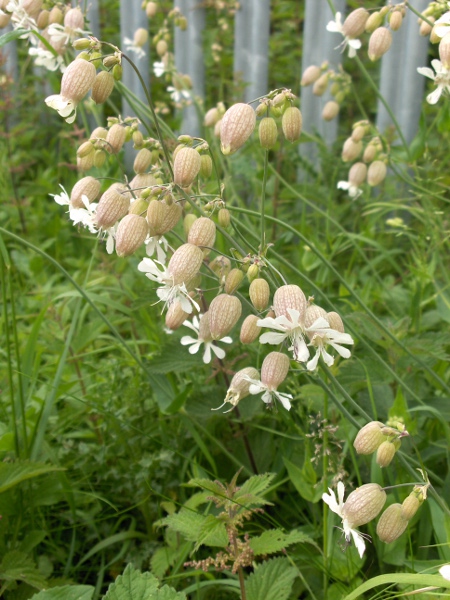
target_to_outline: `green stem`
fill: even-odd
[[[263,254],[265,247],[265,207],[266,193],[266,189],[268,170],[268,160],[269,150],[266,149],[264,153],[264,166],[262,188],[260,209],[261,213],[261,232],[260,253]]]
[[[323,409],[323,418],[324,422],[323,435],[322,458],[322,467],[323,473],[322,477],[323,481],[323,493],[327,492],[328,456],[328,432],[327,428],[328,410],[328,396],[325,394]],[[325,599],[327,597],[328,579],[328,505],[323,501],[323,583],[323,595]]]

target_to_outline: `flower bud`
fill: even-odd
[[[238,288],[242,282],[244,278],[244,274],[242,270],[235,268],[230,271],[226,277],[225,284],[225,292],[228,294],[233,294]]]
[[[384,27],[380,27],[371,34],[369,41],[368,48],[368,56],[371,61],[375,61],[381,58],[389,49],[392,43],[392,35],[389,29]]]
[[[394,443],[390,441],[383,441],[378,448],[376,460],[377,464],[381,467],[387,467],[391,462],[394,457],[396,450]]]
[[[172,256],[169,262],[167,269],[173,280],[173,285],[180,285],[192,279],[199,271],[203,261],[203,254],[200,248],[192,244],[186,243],[179,247]]]
[[[329,75],[328,73],[324,73],[316,80],[313,86],[313,94],[317,96],[322,96],[325,92],[328,86],[329,80]]]
[[[383,24],[383,17],[379,11],[374,11],[369,17],[366,22],[365,27],[365,31],[368,33],[372,33]]]
[[[184,218],[183,221],[183,227],[186,239],[187,239],[191,228],[193,224],[197,219],[197,217],[192,213],[187,213]]]
[[[149,225],[151,237],[163,235],[175,227],[181,217],[182,209],[179,204],[175,203],[168,205],[163,201],[159,201],[155,199],[149,203],[147,214],[147,218]]]
[[[342,157],[343,162],[351,162],[357,159],[362,154],[363,145],[361,141],[355,143],[350,136],[345,142],[343,148],[341,157]]]
[[[157,11],[157,9],[158,7],[156,2],[150,2],[146,5],[145,9],[147,17],[150,18],[154,17]]]
[[[370,143],[366,146],[366,147],[363,154],[363,161],[367,163],[369,163],[373,162],[376,157],[378,153],[378,148],[376,144]]]
[[[78,181],[73,187],[71,192],[70,199],[71,205],[75,208],[85,208],[81,198],[84,194],[88,199],[90,203],[95,201],[99,195],[100,191],[101,183],[94,178],[90,176],[86,176]]]
[[[113,183],[104,193],[101,197],[97,207],[96,218],[96,222],[98,226],[107,229],[113,226],[116,222],[127,214],[130,206],[130,192],[120,183]]]
[[[133,169],[136,174],[140,174],[145,173],[152,163],[152,152],[146,148],[141,148],[137,154],[134,161]]]
[[[330,121],[332,120],[339,114],[340,106],[337,101],[331,100],[325,104],[325,105],[322,112],[322,118],[326,121]]]
[[[237,372],[233,377],[226,395],[225,402],[229,402],[232,406],[236,406],[240,400],[248,396],[249,394],[249,389],[251,382],[247,380],[247,377],[251,379],[258,380],[259,378],[259,372],[253,367],[247,367]]]
[[[377,483],[369,483],[359,487],[349,495],[343,507],[342,512],[343,517],[347,520],[351,528],[366,524],[377,516],[383,507],[386,501],[386,493]]]
[[[49,24],[62,24],[63,22],[63,14],[61,10],[58,6],[54,6],[51,10],[49,16]]]
[[[249,293],[250,299],[253,305],[258,311],[262,311],[268,306],[270,295],[270,290],[268,282],[264,279],[258,278],[252,281],[249,288]]]
[[[230,272],[231,268],[231,261],[227,257],[219,255],[210,262],[209,266],[210,268],[218,278],[220,282]]]
[[[329,323],[329,324],[332,329],[341,333],[344,333],[345,331],[344,325],[342,320],[339,314],[333,311],[332,312],[328,312],[326,318]]]
[[[353,185],[357,187],[361,185],[366,179],[367,173],[367,167],[365,163],[361,162],[356,162],[350,169],[348,179],[351,185]]]
[[[439,56],[443,66],[446,70],[450,69],[450,35],[448,32],[441,40],[439,44]]]
[[[126,136],[126,129],[122,125],[115,123],[117,124],[112,125],[108,132],[106,139],[106,145],[105,147],[108,152],[112,154],[116,154],[120,151],[122,147],[125,142]]]
[[[133,38],[134,45],[138,47],[138,48],[142,48],[146,43],[148,39],[148,31],[142,27],[137,29],[134,33]]]
[[[158,184],[158,182],[154,176],[150,173],[137,173],[129,183],[130,188],[137,194],[139,194],[147,188],[149,188]],[[166,203],[169,204],[169,203],[166,199]]]
[[[391,543],[400,537],[406,529],[409,521],[402,516],[402,505],[397,503],[391,505],[384,511],[379,520],[377,525],[376,532],[381,541],[387,543]]]
[[[76,104],[82,100],[92,86],[96,76],[96,70],[93,64],[85,60],[77,58],[68,66],[63,75],[61,82],[61,96],[72,101]]]
[[[170,305],[166,314],[165,321],[166,326],[171,330],[175,330],[179,328],[184,322],[184,321],[188,319],[190,315],[183,310],[180,301],[175,301]]]
[[[263,362],[261,370],[261,382],[267,386],[269,390],[276,390],[283,381],[285,380],[289,370],[290,364],[289,358],[285,354],[278,352],[271,352],[266,357]]]
[[[241,302],[237,297],[226,294],[221,294],[214,298],[210,305],[209,312],[209,322],[212,340],[218,340],[225,336],[234,326],[240,318],[242,310]]]
[[[223,208],[219,210],[218,215],[218,220],[219,224],[222,228],[226,228],[229,227],[231,220],[231,216],[229,210],[225,208]]]
[[[102,71],[97,74],[92,87],[92,93],[91,91],[92,98],[96,104],[100,104],[105,102],[110,95],[114,87],[115,80],[111,73],[107,71]]]
[[[135,214],[141,216],[145,216],[147,212],[148,207],[148,203],[144,198],[140,197],[139,196],[136,200],[132,201],[132,202],[129,209],[129,214]]]
[[[203,154],[201,155],[200,156],[201,162],[199,174],[202,179],[207,179],[211,176],[212,172],[213,165],[211,156],[208,154]]]
[[[43,0],[24,0],[20,3],[22,8],[34,19],[36,19],[38,15],[42,8]]]
[[[304,320],[305,312],[306,314],[307,303],[306,298],[302,290],[296,285],[284,285],[277,289],[274,295],[273,304],[274,310],[277,318],[278,317],[283,315],[289,319],[291,318],[287,309],[292,309],[297,310],[300,314],[300,321]]]
[[[420,26],[419,30],[419,34],[424,37],[430,35],[432,30],[432,25],[421,19],[419,21]],[[436,19],[432,16],[428,16],[427,19],[430,23],[434,23]]]
[[[311,65],[304,70],[301,80],[301,86],[305,87],[311,85],[317,81],[321,75],[322,72],[319,66]]]
[[[365,30],[366,23],[369,17],[369,13],[363,8],[358,8],[350,13],[345,20],[342,27],[342,32],[346,37],[351,38],[358,38]]]
[[[78,29],[82,30],[84,27],[84,17],[82,12],[78,6],[74,8],[70,8],[66,13],[64,17],[64,26],[68,28],[73,30]]]
[[[359,431],[354,441],[353,446],[358,454],[367,455],[374,453],[385,439],[385,437],[380,430],[384,423],[377,421],[373,421],[368,423],[362,428]]]
[[[387,169],[386,164],[382,161],[378,160],[371,163],[368,170],[367,175],[367,181],[370,186],[373,187],[380,184],[385,178],[387,173]]]
[[[259,268],[257,264],[254,263],[247,267],[247,277],[250,282],[251,282],[258,277],[259,273]]]
[[[78,170],[83,171],[87,171],[93,167],[94,165],[94,160],[95,152],[91,153],[87,155],[82,157],[77,157],[77,166]]]
[[[354,142],[358,142],[361,141],[366,134],[367,127],[365,125],[359,124],[358,125],[354,127],[353,132],[352,130],[351,138]]]
[[[144,217],[134,214],[128,214],[119,223],[116,233],[116,251],[118,256],[121,257],[128,256],[134,253],[144,242],[148,234],[148,223]]]
[[[260,121],[259,128],[259,137],[261,146],[265,149],[270,149],[274,147],[276,143],[278,135],[278,129],[275,120],[271,117],[265,117]]]
[[[255,127],[256,121],[256,117],[255,112],[250,105],[242,103],[237,103],[228,109],[221,120],[220,130],[221,150],[223,154],[228,155],[233,153],[243,146],[251,135]]]
[[[221,115],[217,107],[213,107],[206,112],[204,119],[204,126],[207,127],[212,127],[220,120],[221,116]]]
[[[282,127],[283,133],[286,139],[291,142],[294,142],[298,140],[300,136],[302,128],[302,116],[300,110],[296,107],[288,107],[284,113],[282,119]]]
[[[402,504],[402,509],[401,514],[404,519],[409,520],[415,515],[420,506],[423,501],[421,502],[417,496],[417,494],[413,491],[405,499]]]
[[[162,57],[165,55],[168,50],[168,45],[166,41],[162,39],[158,41],[156,45],[156,51],[159,56]]]
[[[200,170],[201,164],[201,159],[199,154],[195,149],[185,146],[183,146],[176,154],[174,161],[174,182],[183,188],[186,188],[193,183]]]
[[[396,31],[400,29],[401,25],[402,25],[403,19],[402,13],[398,10],[393,10],[395,11],[391,12],[388,18],[390,27],[392,31]]]
[[[43,30],[49,25],[49,17],[50,13],[48,10],[44,9],[45,10],[41,10],[38,16],[36,21],[38,29]]]
[[[250,344],[254,342],[258,337],[261,331],[260,327],[257,324],[259,317],[255,315],[248,315],[244,320],[241,327],[240,334],[240,339],[241,343],[246,344]]]
[[[93,145],[90,141],[86,141],[81,144],[78,148],[76,153],[78,158],[83,158],[96,151]]]
[[[188,236],[188,242],[197,246],[206,248],[203,252],[204,255],[209,253],[209,249],[214,245],[216,234],[216,226],[213,220],[206,217],[200,217],[193,222],[190,228]]]

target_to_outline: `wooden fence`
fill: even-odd
[[[408,10],[402,28],[393,35],[394,40],[391,49],[380,61],[379,90],[393,112],[407,141],[411,141],[417,131],[424,92],[425,78],[417,73],[417,67],[427,65],[428,38],[419,38],[418,33],[417,17]],[[277,65],[269,65],[268,52],[270,29],[270,0],[240,0],[240,9],[236,11],[234,27],[234,70],[247,84],[242,100],[248,101],[268,92],[268,72]],[[178,70],[189,75],[193,83],[193,93],[200,98],[204,98],[205,82],[205,67],[203,57],[203,32],[205,25],[205,9],[198,0],[175,0],[174,4],[189,19],[186,31],[175,30],[175,62]],[[336,68],[343,59],[340,50],[335,48],[341,41],[338,35],[326,31],[326,24],[334,17],[327,0],[303,0],[305,12],[302,57],[302,63],[294,77],[299,77],[306,66],[327,60]],[[330,98],[313,96],[311,88],[303,88],[301,95],[301,106],[305,131],[322,136],[328,144],[333,142],[337,132],[337,121],[324,122],[321,117],[323,105]],[[148,27],[148,19],[141,5],[141,0],[122,0],[120,4],[120,27],[122,43],[125,37],[132,38],[137,27]],[[201,125],[195,106],[184,109],[181,131],[193,135],[201,135]],[[152,79],[152,64],[157,57],[152,56],[152,50],[147,44],[145,57],[136,60],[147,84]],[[99,0],[88,0],[88,16],[93,34],[100,37]],[[124,68],[124,82],[141,100],[146,101],[134,71]],[[382,132],[391,124],[391,118],[383,103],[378,102],[377,125]],[[6,46],[8,69],[17,80],[17,57],[14,44],[10,44]],[[309,143],[300,145],[300,154],[314,162],[314,148]],[[419,11],[425,10],[429,0],[412,0],[411,4]],[[334,8],[345,15],[346,9],[346,0],[334,0]],[[123,114],[129,114],[130,110],[124,101]]]

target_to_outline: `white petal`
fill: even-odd
[[[293,350],[294,358],[297,362],[306,362],[309,358],[310,354],[306,344],[302,336],[297,334],[292,341],[292,345],[288,350]]]
[[[433,70],[428,67],[421,67],[417,68],[418,73],[431,79],[434,81],[435,77],[435,72],[434,74]]]
[[[212,351],[219,359],[223,359],[226,355],[226,352],[221,348],[214,344],[209,344],[209,347],[210,345]]]
[[[183,336],[180,341],[181,345],[185,345],[196,344],[198,343],[198,340],[190,336]]]
[[[198,352],[201,346],[201,343],[203,342],[198,341],[189,347],[189,353],[194,354]]]
[[[285,321],[287,321],[286,317],[282,316],[275,319],[270,317],[264,318],[266,319],[261,319],[257,321],[257,326],[267,328],[274,329],[278,331],[286,331],[286,325]]]
[[[307,370],[309,371],[313,371],[316,369],[318,362],[320,354],[320,349],[318,348],[317,347],[315,356],[307,363]]]
[[[106,249],[108,254],[112,254],[114,250],[114,236],[110,233],[107,238]]]
[[[350,187],[350,183],[347,181],[339,181],[337,185],[338,190],[339,189],[342,189],[347,191]]]
[[[347,359],[350,358],[351,354],[350,350],[346,349],[348,348],[343,347],[338,344],[334,342],[330,341],[330,345],[340,354],[340,356]]]
[[[281,344],[288,336],[288,334],[286,333],[267,332],[260,336],[259,340],[261,344],[266,344],[266,343],[274,345]]]
[[[444,67],[442,63],[439,59],[433,59],[431,62],[431,64],[433,68],[436,72],[438,74],[442,73],[447,71]]]
[[[205,349],[203,357],[203,361],[205,364],[209,364],[211,361],[211,343],[206,343],[205,345]]]
[[[439,86],[439,87],[426,97],[427,102],[433,105],[437,103],[442,93],[443,89],[443,88]]]
[[[321,349],[321,354],[324,361],[327,365],[327,366],[331,367],[334,363],[334,357],[329,354],[325,349],[323,346]]]
[[[447,565],[443,565],[439,570],[440,575],[441,574],[444,579],[449,580],[450,580],[450,564],[445,564]]]
[[[286,410],[290,410],[291,406],[290,400],[292,399],[292,395],[286,393],[282,393],[275,390],[274,394],[281,403]]]
[[[339,481],[337,485],[338,498],[339,506],[341,511],[344,504],[344,501],[345,487],[342,481]]]
[[[350,532],[352,536],[354,542],[359,554],[359,555],[361,559],[363,555],[365,550],[365,544],[363,536],[356,530],[350,528]]]
[[[232,338],[228,336],[222,338],[218,341],[229,344],[233,342]]]
[[[336,498],[335,492],[330,488],[328,488],[329,492],[329,494],[324,493],[322,496],[322,500],[329,506],[330,510],[342,517],[342,510],[340,505],[338,505]]]
[[[361,41],[358,39],[349,39],[348,42],[348,44],[352,49],[357,50],[361,48]],[[349,54],[350,56],[350,51]],[[356,52],[355,53],[356,55]]]

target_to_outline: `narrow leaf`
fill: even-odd
[[[65,470],[54,466],[35,462],[21,462],[17,461],[13,463],[0,462],[0,494],[24,481],[47,473]]]
[[[74,586],[66,585],[64,586],[60,586],[39,592],[32,597],[31,600],[91,600],[95,589],[94,587],[86,585],[76,585]]]
[[[28,31],[24,29],[16,29],[12,31],[7,33],[0,36],[0,47],[1,47],[9,42],[19,38],[19,37],[24,34],[29,32]]]

